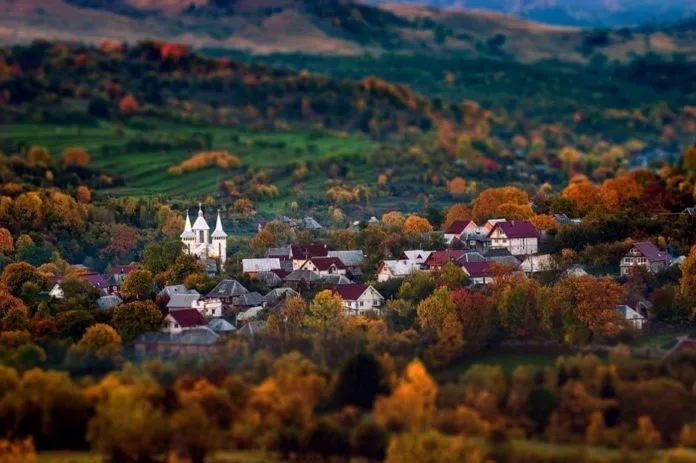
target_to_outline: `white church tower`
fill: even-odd
[[[222,269],[226,262],[227,240],[227,235],[223,230],[219,209],[218,212],[216,226],[211,239],[210,228],[204,216],[202,206],[199,202],[198,216],[192,227],[189,215],[187,210],[186,217],[185,228],[180,237],[188,253],[202,259],[219,259]]]

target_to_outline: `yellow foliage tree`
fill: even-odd
[[[429,221],[422,217],[415,215],[410,215],[404,222],[402,228],[403,232],[409,234],[418,234],[431,232],[433,228]]]

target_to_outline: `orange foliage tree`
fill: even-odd
[[[586,180],[580,180],[582,181],[572,182],[566,187],[561,194],[562,197],[572,200],[578,210],[585,210],[601,203],[601,188],[593,183]]]
[[[434,229],[428,220],[422,217],[415,215],[410,215],[404,222],[402,228],[404,233],[411,234],[417,234],[430,232]]]
[[[444,220],[443,227],[446,231],[454,222],[459,220],[466,221],[472,220],[473,215],[471,207],[465,204],[453,204],[448,210]]]
[[[82,148],[76,147],[71,147],[64,150],[62,156],[62,160],[64,165],[68,165],[85,166],[90,164],[91,158],[87,151]]]
[[[475,201],[472,213],[475,220],[480,221],[503,216],[507,213],[515,215],[517,220],[531,217],[534,213],[531,209],[529,197],[527,193],[515,187],[503,187],[484,190]]]
[[[465,194],[468,186],[466,181],[461,177],[456,177],[449,181],[447,185],[447,189],[450,195],[455,196],[461,196]]]
[[[137,113],[140,109],[140,105],[137,99],[131,94],[129,94],[122,98],[119,103],[119,109],[120,113],[127,116]]]
[[[13,237],[9,231],[5,227],[0,227],[0,254],[8,254],[14,251]]]

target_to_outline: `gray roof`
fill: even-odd
[[[256,278],[263,282],[267,286],[272,288],[282,285],[282,278],[275,273],[270,271],[268,272],[259,272],[256,274]]]
[[[286,247],[269,248],[266,253],[267,258],[268,257],[290,257],[291,251],[291,250],[290,246],[284,246]]]
[[[300,296],[300,294],[293,289],[283,287],[285,288],[278,288],[271,291],[264,297],[265,304],[274,304],[282,299]]]
[[[265,326],[265,322],[261,321],[251,321],[242,326],[238,331],[240,333],[249,338],[250,338],[259,333]]]
[[[144,333],[135,340],[136,343],[150,343],[176,345],[211,345],[215,343],[220,336],[208,327],[201,327],[199,328],[183,330],[181,333],[155,332]]]
[[[252,307],[261,305],[263,302],[263,297],[260,293],[256,292],[250,292],[239,296],[237,300],[236,305],[241,306],[247,306]]]
[[[512,255],[508,249],[504,248],[500,248],[496,249],[490,249],[485,252],[484,256],[489,259],[504,257],[512,256]]]
[[[111,296],[104,296],[99,298],[96,302],[100,309],[110,309],[115,307],[119,305],[123,302],[121,298],[112,294]]]
[[[344,275],[333,274],[331,275],[326,275],[321,278],[326,282],[335,285],[353,284],[355,283]]]
[[[258,259],[242,259],[243,272],[247,273],[254,272],[270,271],[276,269],[281,269],[281,264],[279,258],[262,258]]]
[[[335,257],[341,260],[345,265],[349,267],[356,266],[360,266],[364,259],[364,255],[362,250],[347,250],[345,251],[329,251],[328,254],[329,257]]]
[[[200,294],[194,289],[189,290],[182,284],[178,285],[171,285],[167,286],[158,293],[159,297],[166,295],[170,297],[175,294]]]
[[[232,279],[225,279],[220,282],[217,286],[206,295],[207,298],[217,298],[236,297],[240,296],[249,292],[243,285],[236,280]]]
[[[302,228],[309,230],[314,230],[321,229],[324,227],[312,217],[307,216],[303,218],[302,223]]]
[[[219,318],[215,318],[209,321],[208,325],[211,329],[217,333],[228,333],[236,331],[236,327],[229,321],[224,318],[220,317]]]
[[[306,281],[310,282],[317,281],[321,280],[321,276],[318,274],[309,270],[295,270],[284,278],[285,281]]]
[[[482,262],[486,261],[486,258],[478,252],[467,252],[458,259],[457,258],[457,262],[458,264],[467,263],[478,262]]]
[[[196,292],[195,294],[173,294],[167,304],[167,309],[188,308],[192,308],[193,303],[199,299],[201,295]]]

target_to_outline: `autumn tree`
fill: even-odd
[[[90,164],[91,160],[91,156],[83,148],[77,147],[69,147],[64,150],[62,154],[62,161],[64,165],[69,166],[86,166]]]
[[[141,334],[160,330],[162,326],[163,317],[157,305],[150,301],[142,301],[119,305],[114,311],[111,324],[118,332],[124,342],[130,342],[136,338]]]
[[[5,227],[0,227],[0,255],[5,254],[9,254],[14,251],[14,247],[13,238],[10,232]]]
[[[70,353],[77,358],[94,358],[102,360],[119,356],[122,348],[122,342],[121,338],[114,328],[105,324],[96,324],[88,329],[78,343],[72,347]]]
[[[562,197],[572,201],[576,210],[583,211],[600,204],[601,200],[601,188],[593,183],[586,180],[582,180],[580,181],[573,181],[565,188],[561,194]]]
[[[129,94],[122,98],[119,103],[119,110],[121,114],[125,116],[129,116],[137,113],[140,109],[140,105],[137,99],[131,94]]]
[[[443,225],[443,229],[446,230],[456,221],[468,221],[472,220],[473,216],[471,207],[465,204],[453,204],[447,211],[444,221]]]
[[[679,294],[692,307],[696,308],[696,245],[691,251],[688,257],[681,265],[681,278],[679,284]]]
[[[484,190],[478,197],[474,203],[472,212],[474,220],[479,221],[500,217],[507,217],[513,214],[517,220],[527,219],[533,215],[528,194],[521,190],[515,187],[504,187]]]
[[[397,211],[392,211],[384,214],[381,220],[384,225],[388,227],[401,228],[403,224],[405,219],[402,213]]]
[[[237,214],[245,218],[249,218],[255,215],[256,213],[254,206],[254,204],[251,200],[244,198],[238,198],[233,204],[231,210],[234,214]]]
[[[221,430],[198,403],[188,401],[182,404],[180,408],[174,412],[170,419],[172,430],[176,439],[184,446],[189,457],[192,463],[204,463],[208,454],[221,446],[223,439],[223,435]]]
[[[537,307],[537,295],[540,286],[535,280],[529,280],[521,274],[514,274],[506,277],[500,277],[496,279],[493,290],[501,326],[513,337],[524,337],[534,334],[538,326]]]
[[[40,288],[44,288],[48,286],[48,282],[46,278],[38,272],[36,268],[25,262],[15,262],[6,266],[0,276],[0,283],[5,286],[12,295],[19,296],[21,295],[23,285],[28,282],[35,282]]]
[[[139,240],[139,235],[136,230],[126,225],[119,224],[114,227],[112,236],[109,245],[103,249],[103,252],[108,255],[112,255],[118,258],[124,258],[134,251],[138,244]]]
[[[147,299],[152,295],[154,283],[152,273],[146,269],[140,270],[132,270],[127,274],[122,283],[120,290],[121,295],[126,299],[133,299],[140,300]]]
[[[416,359],[408,364],[402,377],[393,391],[390,395],[378,398],[374,407],[374,416],[377,423],[391,430],[417,432],[426,430],[430,427],[436,411],[436,401],[438,393],[438,386],[430,376],[421,362]]]
[[[447,183],[447,190],[449,194],[456,197],[464,195],[467,192],[468,186],[467,182],[461,177],[455,177]]]
[[[421,234],[431,232],[433,228],[429,221],[422,217],[415,215],[410,215],[404,222],[402,228],[403,232],[407,234]]]

